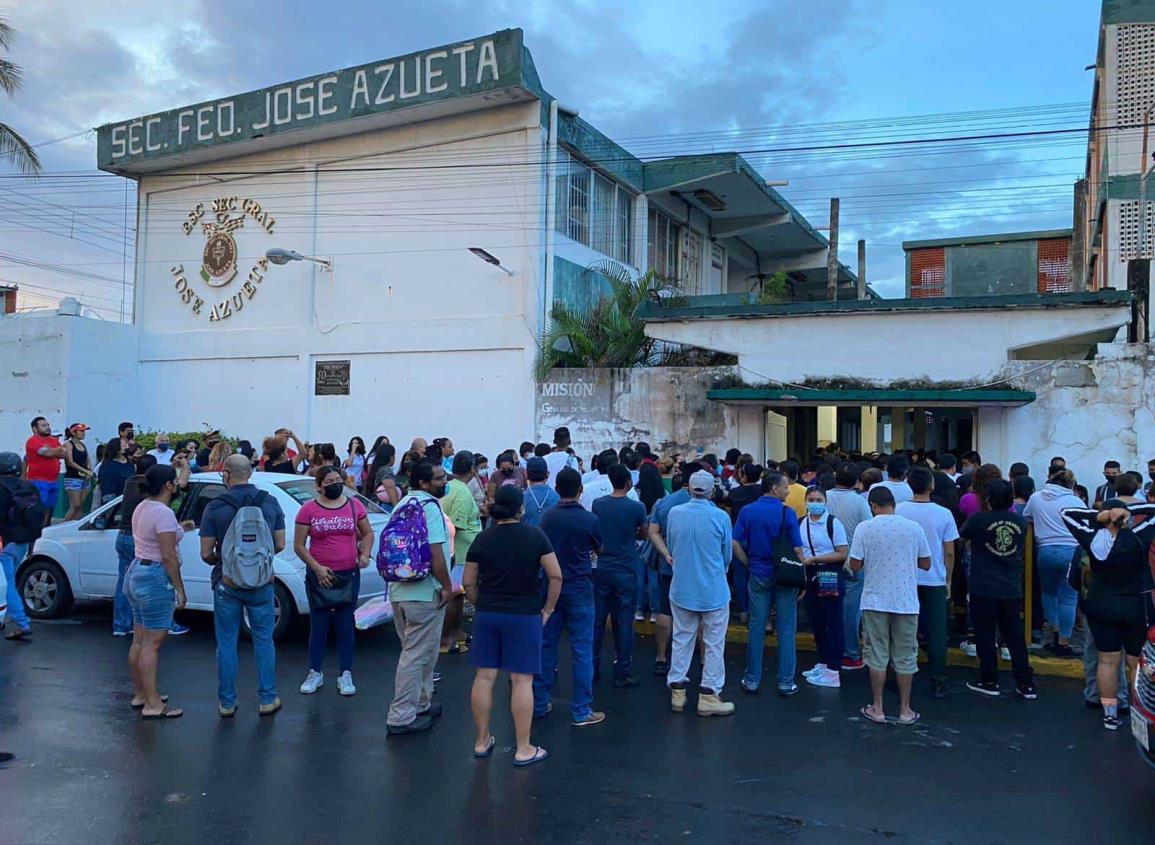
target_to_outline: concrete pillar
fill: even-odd
[[[927,449],[926,438],[927,433],[925,409],[916,407],[913,411],[913,447],[916,449]]]
[[[893,453],[905,448],[906,438],[906,418],[905,409],[900,407],[894,407],[890,409],[891,425],[891,439],[890,452]]]
[[[817,438],[819,446],[825,446],[832,442],[837,442],[838,438],[837,427],[837,406],[819,406],[817,410]]]
[[[871,452],[878,451],[878,410],[876,406],[863,406],[861,410],[861,447],[860,451],[864,454]]]

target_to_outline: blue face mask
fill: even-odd
[[[806,507],[809,514],[816,516],[820,516],[826,512],[826,504],[823,502],[807,502]]]

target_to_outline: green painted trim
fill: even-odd
[[[736,307],[726,304],[698,304],[702,297],[689,297],[686,306],[670,307],[646,303],[638,314],[642,320],[653,322],[680,321],[694,319],[762,318],[894,312],[1028,309],[1109,306],[1129,306],[1133,297],[1129,291],[1102,291],[1059,294],[1028,294],[912,299],[847,300],[755,305]]]
[[[1102,24],[1106,25],[1126,23],[1155,23],[1155,2],[1151,0],[1103,0],[1102,9]]]
[[[1108,177],[1106,185],[1106,197],[1115,200],[1139,200],[1141,178],[1139,173],[1131,173],[1129,174],[1119,174]],[[1152,175],[1155,171],[1147,171],[1148,201],[1155,201],[1155,188],[1152,184]]]
[[[1017,232],[949,238],[907,241],[902,242],[902,248],[906,250],[943,247],[981,245],[991,245],[1003,243],[1029,241],[1062,238],[1071,238],[1073,234],[1073,228]]]
[[[644,166],[642,161],[578,116],[559,114],[558,127],[558,143],[576,151],[578,156],[599,169],[611,174],[619,181],[636,192],[642,192],[644,183]]]
[[[1032,391],[1008,389],[994,390],[977,388],[901,390],[866,388],[838,389],[811,389],[800,387],[778,388],[731,388],[708,390],[707,399],[724,402],[746,401],[785,402],[803,401],[835,404],[839,403],[860,402],[872,404],[905,403],[913,404],[951,402],[980,403],[1014,403],[1025,404],[1035,401],[1037,395]]]

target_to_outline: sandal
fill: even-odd
[[[881,717],[874,716],[870,714],[870,706],[868,705],[860,708],[860,714],[868,720],[877,724],[887,724],[888,722],[885,716]]]
[[[496,741],[495,737],[491,735],[485,750],[483,752],[479,752],[475,749],[473,753],[473,757],[480,759],[490,757],[495,749]]]
[[[141,710],[144,708],[146,702],[133,700],[130,703],[131,708]],[[160,696],[162,703],[167,703],[169,699],[169,695],[162,695]]]
[[[439,654],[464,654],[469,651],[469,647],[465,641],[456,641],[448,646],[443,646],[439,648]]]
[[[548,751],[541,747],[536,747],[534,756],[525,760],[517,760],[515,756],[513,765],[516,767],[526,767],[542,761],[548,757]]]
[[[17,627],[5,634],[5,639],[9,641],[27,641],[31,636],[32,632],[30,628],[21,628]]]
[[[158,720],[180,718],[183,714],[183,710],[179,708],[170,708],[166,706],[161,712],[156,714],[146,714],[142,712],[141,716],[142,720]]]
[[[920,720],[921,716],[917,711],[912,711],[912,718],[907,719],[899,718],[896,723],[903,726],[908,726],[913,725]]]

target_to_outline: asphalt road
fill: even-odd
[[[216,715],[214,647],[209,616],[187,613],[193,632],[164,646],[161,685],[187,713],[179,721],[142,723],[129,708],[125,640],[111,638],[107,608],[91,605],[62,623],[38,624],[32,644],[0,643],[0,747],[19,756],[0,771],[0,841],[7,843],[235,843],[546,842],[559,843],[656,842],[1128,842],[1155,841],[1155,775],[1138,760],[1128,732],[1106,733],[1071,680],[1041,678],[1039,701],[984,700],[964,690],[965,670],[953,670],[950,699],[935,703],[917,685],[915,704],[924,721],[910,728],[869,724],[856,713],[869,697],[865,672],[849,676],[841,690],[809,689],[791,699],[740,696],[737,684],[743,649],[729,646],[727,695],[736,698],[737,715],[725,720],[670,713],[662,682],[649,675],[653,641],[638,643],[645,683],[628,691],[599,686],[595,703],[610,715],[603,725],[575,730],[564,717],[568,666],[564,664],[555,714],[535,727],[535,739],[551,751],[547,762],[521,771],[511,767],[512,727],[501,683],[495,709],[498,752],[484,763],[472,760],[468,657],[442,657],[439,696],[447,713],[429,734],[386,739],[384,729],[398,647],[391,629],[360,634],[355,675],[359,695],[342,700],[329,673],[326,687],[308,699],[295,690],[307,670],[303,637],[278,649],[278,677],[285,708],[274,717],[258,719],[251,662],[242,647],[240,710],[233,721]]]

